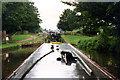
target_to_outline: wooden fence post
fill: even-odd
[[[5,42],[6,44],[6,30],[3,30],[3,34],[1,35],[3,35],[3,39]]]

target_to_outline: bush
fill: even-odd
[[[96,39],[92,37],[93,38],[84,39],[79,41],[77,45],[79,48],[90,49],[94,49],[94,46]]]
[[[80,48],[92,50],[101,51],[99,52],[105,51],[109,51],[113,52],[114,50],[115,53],[119,53],[120,51],[120,44],[119,46],[120,42],[120,39],[115,37],[109,38],[110,36],[107,35],[103,33],[96,38],[89,38],[84,40],[84,39],[79,41],[77,45],[78,48]]]
[[[103,50],[104,51],[108,49],[109,47],[109,39],[107,34],[105,33],[101,33],[98,37],[98,45],[99,49],[97,50]]]

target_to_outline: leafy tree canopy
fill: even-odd
[[[74,27],[76,23],[77,22],[75,22],[77,18],[75,14],[77,14],[75,12],[69,9],[68,9],[64,10],[63,14],[61,14],[60,19],[60,20],[57,26],[59,27],[57,28],[62,28],[64,30],[69,30],[70,31],[74,29],[76,27]]]
[[[67,2],[61,1],[64,3],[71,6],[75,6],[76,8],[72,11],[76,13],[80,12],[82,14],[76,17],[78,18],[72,20],[72,23],[76,23],[74,26],[73,24],[71,29],[81,28],[82,27],[84,31],[82,32],[89,33],[94,33],[92,34],[96,33],[95,34],[99,31],[100,28],[105,29],[105,27],[110,26],[114,26],[112,25],[116,26],[113,28],[117,31],[113,31],[116,33],[113,33],[117,35],[116,36],[120,37],[120,9],[119,11],[120,6],[120,2],[89,2],[91,3],[87,2],[78,2],[77,0],[74,2]],[[76,14],[72,14],[74,15],[75,18],[76,16]],[[70,19],[67,19],[69,20],[65,22],[69,22]],[[60,20],[59,22],[61,21],[61,17]],[[68,15],[70,14],[65,14]],[[57,24],[59,24],[60,26],[60,23]],[[62,26],[63,24],[61,23]],[[68,23],[67,25],[69,25]]]
[[[39,17],[41,16],[39,16],[37,8],[34,6],[32,5],[35,3],[29,2],[6,2],[2,3],[2,27],[3,25],[2,29],[7,31],[7,33],[15,33],[16,31],[20,31],[27,30],[31,32],[33,32],[37,29],[39,28],[39,23],[41,23],[41,19]]]

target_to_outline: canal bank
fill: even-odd
[[[45,38],[47,34],[42,34],[38,36],[34,35],[33,35],[29,38],[24,40],[20,40],[16,41],[8,42],[6,44],[4,43],[0,45],[0,49],[9,49],[9,48],[22,46],[22,45],[26,44],[30,45],[28,44],[41,43],[39,41],[45,42],[41,40]],[[16,36],[17,36],[17,35],[16,34]]]

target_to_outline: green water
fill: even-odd
[[[37,45],[29,47],[21,48],[14,48],[5,50],[5,48],[2,52],[2,77],[3,79],[7,77],[18,67],[19,67],[22,62],[29,56],[30,56],[30,54],[34,52],[40,45],[40,44]]]
[[[119,75],[120,71],[120,54],[115,53],[103,52],[89,51],[91,50],[87,51],[89,50],[80,50],[84,53],[91,59],[101,66],[105,69],[116,77],[120,79],[120,73]]]

